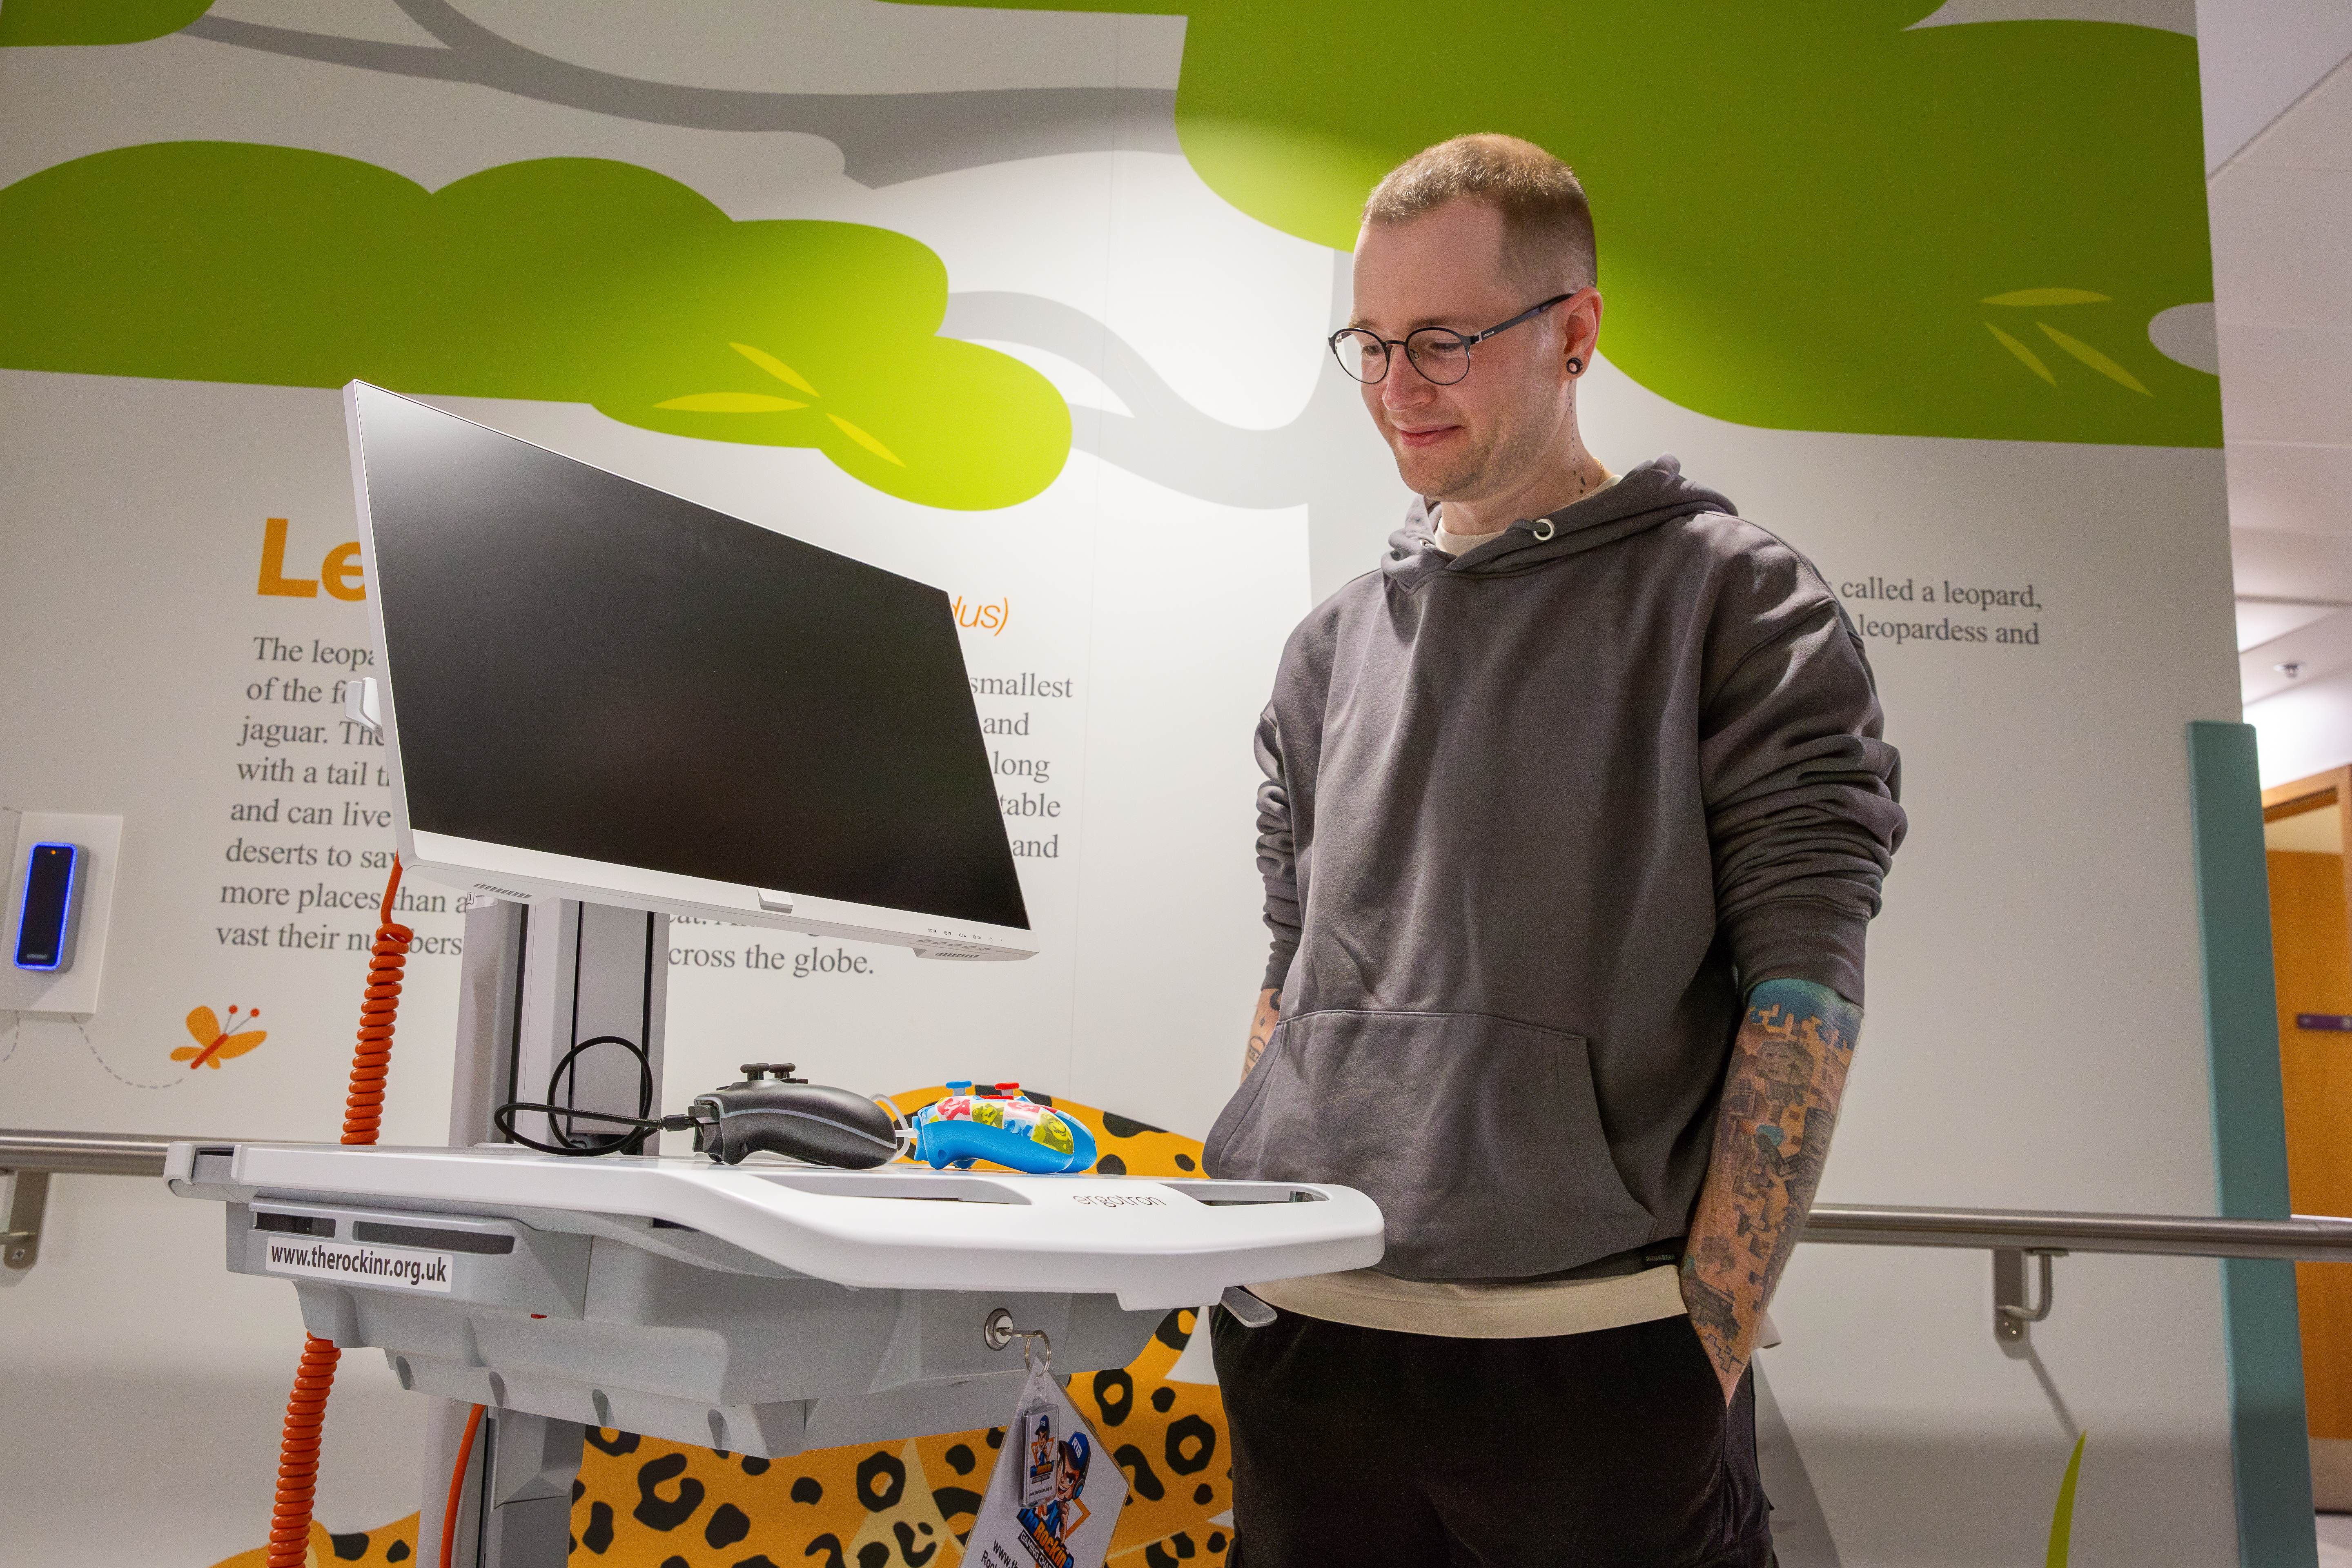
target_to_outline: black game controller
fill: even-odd
[[[814,1163],[850,1169],[871,1168],[896,1158],[905,1145],[902,1126],[882,1104],[846,1089],[815,1085],[791,1076],[795,1064],[744,1063],[745,1080],[706,1092],[690,1102],[688,1112],[695,1130],[695,1149],[719,1163],[733,1165],[753,1152],[772,1152]]]

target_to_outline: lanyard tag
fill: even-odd
[[[1100,1568],[1127,1496],[1126,1476],[1102,1454],[1097,1436],[1044,1366],[1037,1366],[1025,1383],[966,1547],[964,1562],[973,1568]]]
[[[1060,1449],[1060,1409],[1043,1389],[1051,1380],[1042,1369],[1032,1372],[1015,1424],[1008,1430],[1007,1452],[1013,1448],[1012,1438],[1018,1437],[1022,1465],[1018,1493],[1023,1509],[1039,1509],[1053,1501]]]

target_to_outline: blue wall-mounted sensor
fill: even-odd
[[[21,969],[54,973],[70,967],[83,851],[73,844],[44,842],[32,845],[18,921],[15,963]]]

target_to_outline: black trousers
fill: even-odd
[[[1730,1409],[1692,1324],[1682,1316],[1585,1334],[1531,1339],[1460,1339],[1388,1332],[1281,1313],[1271,1326],[1250,1330],[1220,1309],[1212,1314],[1214,1354],[1232,1438],[1236,1568],[1762,1568],[1772,1562],[1768,1510],[1757,1471],[1752,1379],[1744,1379]]]

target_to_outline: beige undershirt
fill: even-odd
[[[1610,1278],[1532,1284],[1408,1281],[1365,1269],[1253,1285],[1250,1291],[1276,1307],[1306,1317],[1391,1331],[1458,1338],[1531,1338],[1591,1332],[1685,1314],[1675,1265],[1660,1265],[1637,1273]]]
[[[1434,543],[1440,551],[1457,557],[1496,538],[1507,530],[1499,529],[1481,533],[1461,534],[1449,532],[1444,525],[1442,502],[1433,521]],[[1601,484],[1580,500],[1600,493],[1617,482],[1621,476],[1611,473],[1605,475]]]

